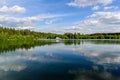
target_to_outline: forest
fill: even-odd
[[[32,31],[27,29],[21,30],[23,29],[19,30],[14,28],[8,28],[0,27],[0,40],[32,40],[47,39],[56,39],[54,38],[58,37],[62,39],[120,39],[120,34],[119,32],[115,33],[100,33],[88,34],[74,33],[66,33],[62,34],[48,33],[40,32]]]

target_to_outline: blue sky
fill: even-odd
[[[29,29],[42,32],[62,33],[70,32],[89,33],[109,32],[119,32],[120,30],[120,8],[119,3],[120,5],[120,0],[1,0],[0,3],[0,24],[1,26],[10,27],[18,29]]]

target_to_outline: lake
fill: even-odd
[[[20,41],[22,42],[16,41],[12,41],[0,42],[0,80],[120,80],[120,40],[63,40],[59,41],[51,40],[42,40],[38,41]]]

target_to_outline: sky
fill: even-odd
[[[105,32],[103,33],[112,32],[120,32],[120,0],[0,0],[0,26],[9,27],[17,29],[28,29],[40,32],[62,33],[66,33],[70,32],[72,33],[76,32],[86,34],[94,33],[98,33]]]

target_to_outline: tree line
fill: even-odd
[[[101,33],[87,34],[73,33],[69,33],[59,34],[51,33],[37,32],[26,29],[22,30],[20,30],[13,28],[8,28],[0,27],[0,40],[31,40],[46,39],[56,39],[54,38],[58,37],[62,39],[120,39],[120,33]]]
[[[62,39],[62,35],[58,34],[49,33],[39,32],[31,31],[27,29],[22,30],[18,30],[14,28],[8,28],[0,27],[0,40],[29,40],[42,39],[53,39],[57,37],[61,37]]]

